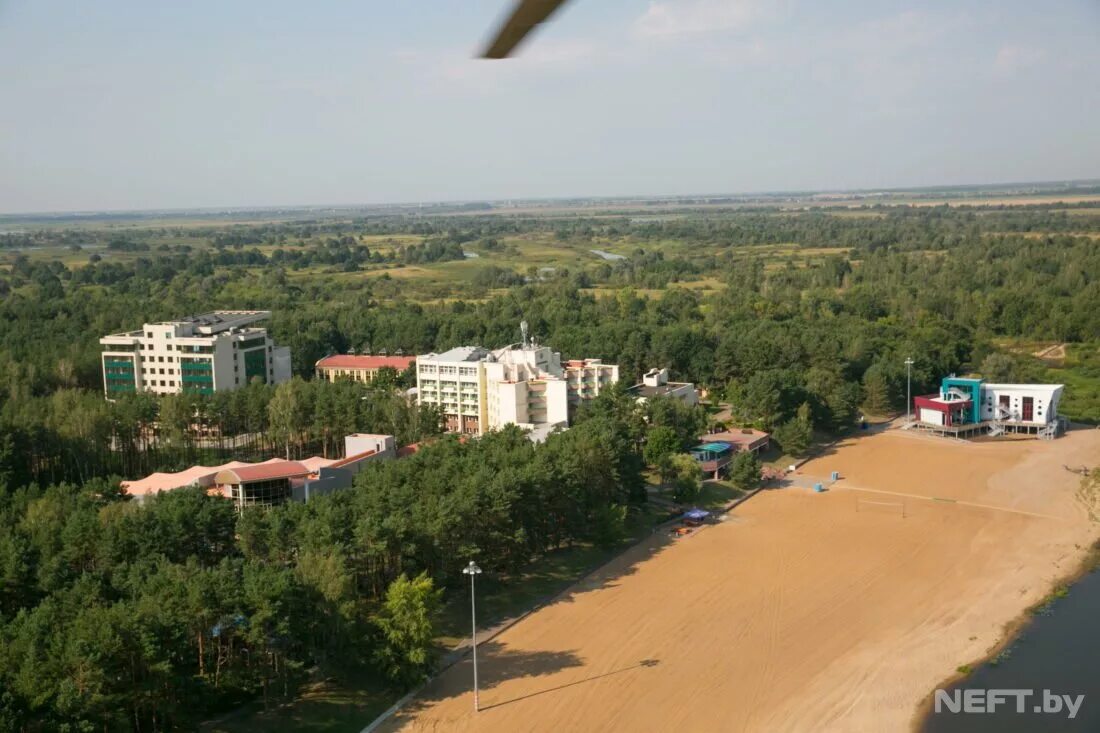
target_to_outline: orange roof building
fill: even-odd
[[[318,379],[332,382],[342,378],[362,382],[369,382],[373,380],[379,371],[384,368],[391,368],[399,372],[404,371],[416,362],[416,356],[383,356],[361,355],[333,355],[322,358],[316,363],[315,370]]]

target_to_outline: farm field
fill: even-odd
[[[960,666],[988,653],[1019,614],[1043,597],[1058,578],[1072,571],[1098,532],[1074,497],[1079,477],[1061,467],[1085,462],[1100,450],[1100,432],[1080,429],[1059,440],[968,444],[892,432],[848,440],[803,467],[804,476],[825,476],[838,469],[843,479],[823,495],[796,488],[767,491],[738,508],[728,520],[678,542],[656,535],[547,606],[481,647],[482,713],[473,713],[468,659],[442,674],[381,730],[432,731],[682,730],[705,731],[902,730],[911,723],[923,696]],[[904,501],[905,518],[888,504]]]

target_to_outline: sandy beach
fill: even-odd
[[[843,479],[822,495],[798,487],[764,491],[721,522],[681,541],[655,535],[552,603],[481,646],[482,713],[474,714],[469,658],[444,673],[380,729],[415,731],[904,731],[912,725],[922,699],[959,666],[981,657],[1002,638],[1005,626],[1045,595],[1058,579],[1073,571],[1099,532],[1075,497],[1080,477],[1062,466],[1095,465],[1100,459],[1100,430],[1079,430],[1055,441],[959,442],[893,431],[846,441],[802,467],[804,478],[840,472]]]

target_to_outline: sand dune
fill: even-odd
[[[1054,579],[1070,571],[1098,533],[1073,498],[1079,477],[1061,468],[1100,461],[1100,431],[1077,431],[1058,441],[965,444],[890,432],[852,440],[804,467],[804,474],[824,476],[837,469],[845,478],[824,495],[794,488],[764,492],[742,506],[725,522],[678,542],[659,537],[634,549],[552,605],[543,608],[481,648],[482,713],[472,712],[469,659],[448,670],[381,729],[421,731],[905,731],[923,697],[958,666],[982,655],[1000,639],[1004,625],[1046,593]],[[905,519],[892,506],[856,505],[859,499],[905,502]]]

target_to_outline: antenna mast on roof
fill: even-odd
[[[526,320],[522,320],[520,325],[521,333],[521,343],[523,348],[526,349],[527,345],[528,337],[528,324]]]

